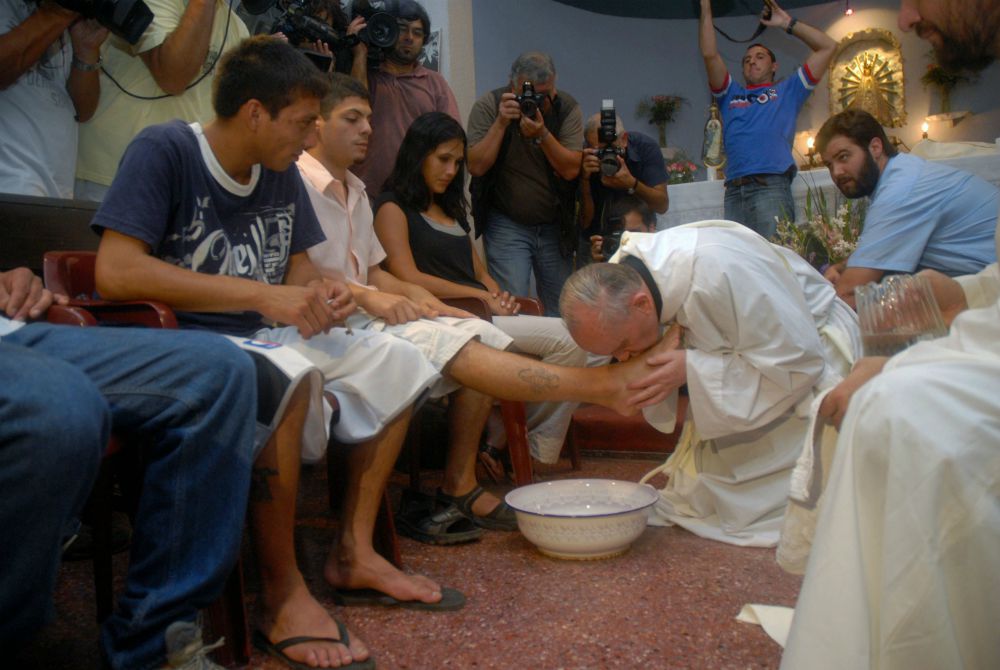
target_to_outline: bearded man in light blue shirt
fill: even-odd
[[[925,269],[933,269],[950,276],[973,274],[996,260],[994,233],[1000,202],[1000,190],[983,179],[955,168],[897,152],[874,117],[864,111],[849,109],[828,119],[818,133],[817,146],[835,184],[847,198],[871,197],[862,232],[856,249],[847,260],[828,269],[825,276],[835,284],[839,297],[854,306],[854,288],[892,273],[911,273]]]

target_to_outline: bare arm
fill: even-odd
[[[491,168],[496,160],[507,126],[520,117],[520,108],[513,93],[507,92],[502,95],[497,115],[485,136],[475,144],[469,147],[467,152],[468,162],[468,168],[471,176],[482,176]]]
[[[178,267],[151,256],[149,246],[138,239],[106,229],[101,239],[95,269],[96,288],[105,298],[113,300],[137,300],[150,299],[160,301],[178,310],[201,312],[255,311],[278,323],[295,325],[306,338],[326,330],[346,315],[341,314],[342,297],[334,292],[328,283],[311,281],[310,286],[270,285],[244,278],[204,274]],[[307,267],[299,266],[300,280],[310,275]],[[294,265],[301,261],[292,261],[290,265],[289,276]]]
[[[572,150],[562,145],[556,136],[551,133],[545,126],[540,109],[533,120],[522,115],[520,122],[520,129],[523,136],[536,142],[543,152],[551,167],[565,180],[575,180],[580,173],[582,157],[582,152]]]
[[[78,122],[85,122],[91,118],[97,107],[100,95],[100,84],[99,71],[96,66],[100,59],[100,47],[108,35],[108,30],[92,19],[78,21],[69,29],[73,48],[74,60],[79,60],[83,63],[94,66],[93,70],[83,71],[74,64],[67,82],[67,90],[73,102]]]
[[[386,203],[380,207],[376,215],[374,224],[377,236],[387,255],[386,262],[389,272],[399,279],[422,287],[437,297],[475,297],[486,298],[488,294],[483,290],[457,283],[420,271],[416,266],[409,243],[407,223],[404,212],[394,203]]]
[[[699,22],[699,44],[708,76],[709,86],[714,90],[721,89],[725,81],[728,71],[726,66],[718,50],[717,46],[710,0],[701,0],[701,8]]]
[[[837,48],[837,42],[821,30],[800,21],[796,21],[790,33],[802,41],[813,51],[805,62],[809,71],[817,79],[821,78],[828,67]],[[769,26],[787,30],[792,20],[791,16],[772,1],[772,14],[770,19],[762,19],[762,23]]]
[[[176,29],[159,45],[140,55],[159,87],[168,94],[175,95],[183,94],[187,86],[200,72],[209,49],[216,5],[216,0],[189,0]]]
[[[879,281],[884,274],[884,271],[868,268],[855,267],[845,268],[839,277],[834,283],[838,296],[853,308],[856,309],[854,292],[856,287],[863,285],[871,281]]]
[[[42,2],[36,11],[23,22],[8,32],[0,35],[0,90],[5,89],[12,85],[38,61],[46,51],[80,15],[49,2]]]

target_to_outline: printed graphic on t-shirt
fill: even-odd
[[[741,109],[749,107],[754,104],[763,105],[778,99],[777,88],[768,88],[766,89],[751,92],[749,91],[744,94],[734,95],[728,105],[730,109]]]
[[[283,207],[266,207],[250,212],[237,213],[228,220],[225,227],[220,226],[209,197],[198,198],[193,220],[178,233],[165,236],[162,257],[166,261],[201,273],[241,277],[276,285],[282,283],[290,254],[292,230],[295,214],[295,204],[291,203]]]

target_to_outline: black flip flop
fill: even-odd
[[[338,628],[339,638],[300,636],[288,638],[277,643],[272,643],[260,630],[255,630],[252,636],[252,642],[255,648],[276,658],[295,670],[315,670],[312,666],[298,662],[288,657],[284,652],[288,647],[309,642],[328,642],[343,645],[349,649],[350,638],[347,629],[341,621],[335,620]],[[371,656],[363,661],[354,661],[350,664],[338,666],[338,670],[374,670],[376,666],[374,660]]]
[[[461,609],[466,604],[466,598],[460,591],[447,587],[442,587],[441,592],[442,596],[441,600],[431,603],[414,600],[400,600],[374,589],[342,589],[333,591],[333,602],[340,606],[381,606],[426,611],[453,611]]]

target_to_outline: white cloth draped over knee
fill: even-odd
[[[832,470],[821,502],[813,545],[781,668],[886,668],[1000,668],[1000,470],[1000,303],[960,314],[946,338],[920,343],[890,359],[882,373],[859,390],[852,399],[838,438]]]
[[[812,395],[838,382],[860,351],[860,338],[854,313],[836,297],[833,287],[802,259],[733,222],[707,221],[649,234],[626,233],[613,263],[625,255],[637,257],[649,269],[663,299],[660,323],[676,322],[685,328],[689,414],[676,451],[663,467],[670,476],[650,523],[676,523],[704,537],[734,544],[760,546],[775,545],[788,493],[790,472],[801,450]],[[660,430],[672,430],[669,408],[657,407],[645,412],[647,419]]]
[[[305,340],[294,327],[262,330],[256,334],[257,338],[281,343],[293,348],[312,362],[322,373],[325,381],[324,388],[335,395],[340,405],[340,419],[332,430],[336,438],[343,443],[359,443],[373,438],[405,409],[418,401],[439,378],[438,372],[414,345],[388,334],[356,329],[350,334],[341,327]],[[303,454],[304,459],[312,460],[321,454]],[[308,423],[314,427],[317,417],[311,415]]]

